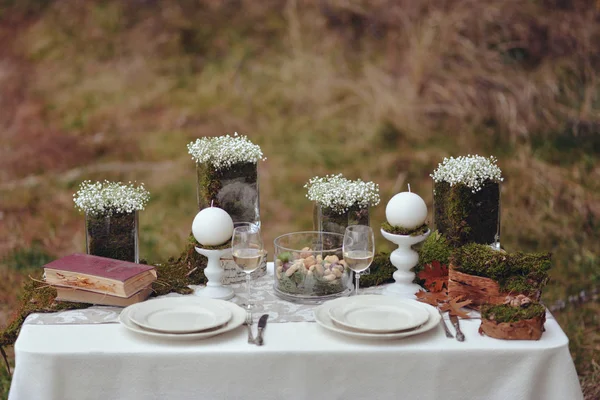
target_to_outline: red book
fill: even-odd
[[[61,258],[44,265],[45,277],[46,282],[52,285],[77,288],[122,297],[129,297],[155,281],[157,277],[155,267],[148,265],[140,264],[108,258],[84,254],[75,253]]]

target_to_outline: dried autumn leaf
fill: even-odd
[[[426,292],[421,290],[416,293],[417,300],[426,303],[435,307],[437,307],[439,303],[445,303],[448,299],[447,295],[447,291],[433,292]]]
[[[448,287],[448,266],[441,264],[439,261],[435,260],[429,264],[425,264],[423,269],[417,274],[418,278],[425,281],[424,285],[426,289],[432,292],[439,292]]]
[[[445,303],[440,306],[440,310],[443,312],[448,311],[450,315],[453,315],[462,318],[470,318],[467,312],[463,311],[462,308],[472,303],[471,299],[469,300],[459,301],[464,297],[459,295],[459,297],[450,299],[447,303]]]

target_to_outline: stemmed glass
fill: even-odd
[[[254,306],[251,301],[251,278],[250,274],[257,269],[260,265],[264,255],[264,247],[259,226],[251,224],[240,224],[234,228],[232,239],[232,257],[237,266],[246,274],[247,298],[246,309],[251,310]]]
[[[369,226],[363,225],[350,225],[345,230],[343,241],[343,257],[348,267],[355,272],[355,295],[359,294],[359,285],[360,273],[367,269],[373,261],[375,248],[374,241],[374,235],[373,231]]]

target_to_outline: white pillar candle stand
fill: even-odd
[[[219,250],[211,250],[198,247],[194,247],[198,253],[207,257],[208,261],[204,273],[207,278],[207,282],[206,287],[197,287],[194,294],[198,296],[209,297],[209,298],[227,300],[234,297],[234,293],[232,289],[222,285],[222,280],[224,273],[220,259],[224,256],[230,255],[232,249],[230,248]]]
[[[411,299],[416,299],[415,293],[422,289],[422,287],[414,283],[415,273],[410,270],[418,264],[418,253],[411,247],[425,240],[430,234],[432,230],[428,230],[425,234],[416,236],[391,234],[381,229],[381,233],[385,238],[399,247],[390,254],[390,261],[398,270],[392,275],[396,282],[386,286],[383,292],[384,295],[396,296]]]

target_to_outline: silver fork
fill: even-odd
[[[438,308],[439,313],[440,313],[442,325],[443,325],[445,332],[447,338],[454,338],[454,336],[449,329],[444,319],[444,317],[442,311]]]
[[[253,319],[251,311],[247,311],[246,315],[246,319],[244,324],[246,325],[248,334],[248,343],[251,344],[255,344],[255,340],[252,331]]]

